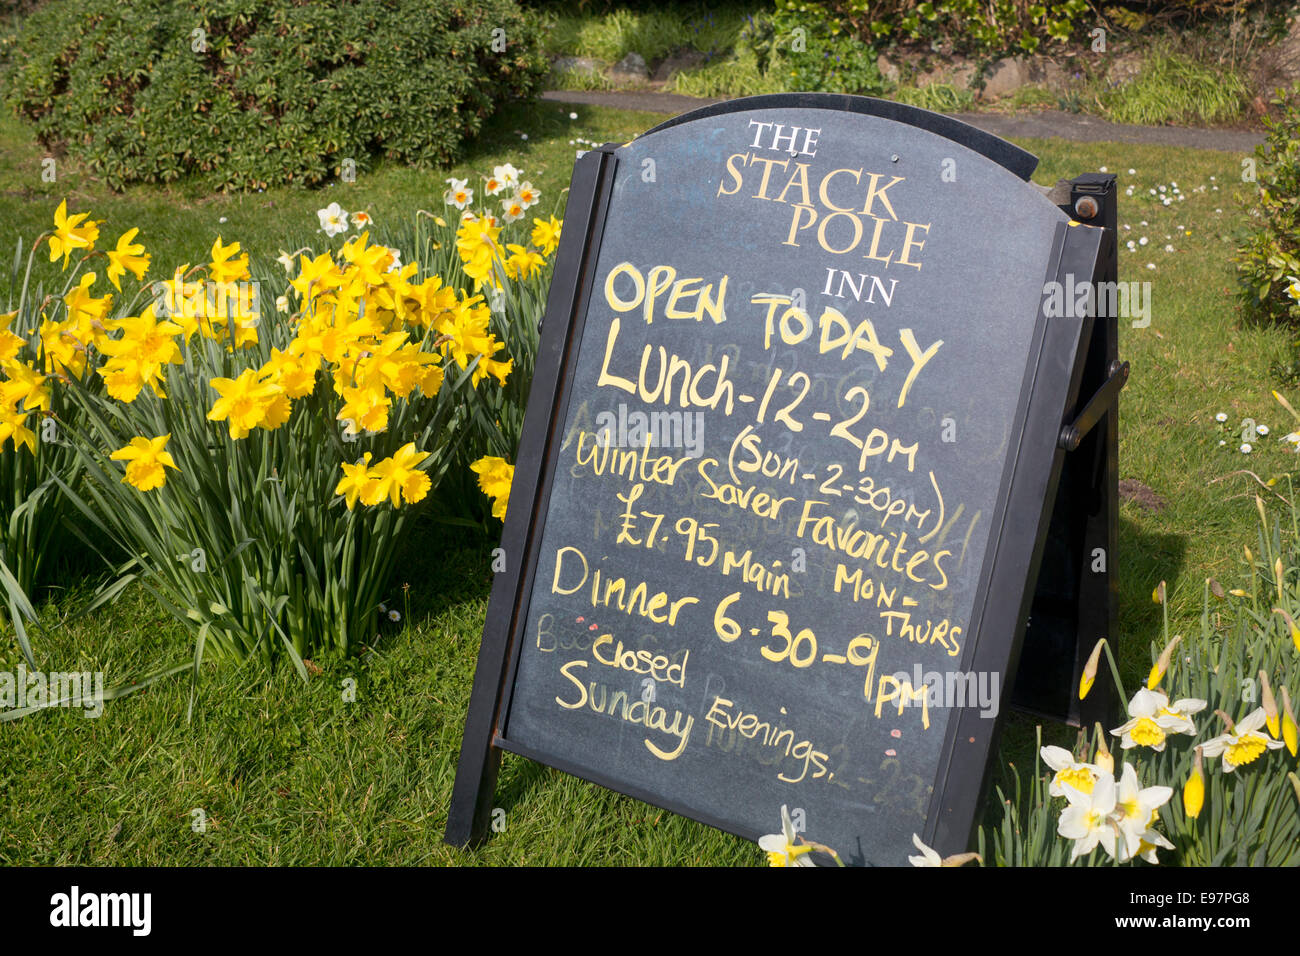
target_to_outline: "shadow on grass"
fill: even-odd
[[[1189,536],[1184,534],[1146,532],[1137,523],[1121,517],[1119,524],[1119,629],[1117,658],[1126,689],[1131,691],[1146,677],[1151,665],[1148,650],[1152,642],[1163,645],[1163,616],[1160,606],[1153,601],[1152,593],[1161,581],[1172,582],[1180,579],[1185,572]]]

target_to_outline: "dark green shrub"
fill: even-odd
[[[168,182],[192,174],[220,190],[262,188],[273,183],[313,184],[366,165],[375,154],[420,166],[447,164],[501,102],[533,96],[545,73],[537,20],[510,0],[355,0],[326,5],[300,0],[54,0],[25,19],[5,69],[9,104],[34,123],[41,141],[79,156],[116,188],[128,182]]]
[[[1243,308],[1253,318],[1300,324],[1300,283],[1293,282],[1300,274],[1300,84],[1287,95],[1281,92],[1271,101],[1280,110],[1277,119],[1264,119],[1268,131],[1265,143],[1257,147],[1255,162],[1258,191],[1250,204],[1254,231],[1236,253]]]
[[[924,40],[948,42],[955,50],[974,53],[1035,52],[1045,40],[1064,41],[1085,32],[1085,18],[1093,16],[1086,0],[1036,3],[1025,0],[933,0],[919,3],[906,0],[829,0],[821,3],[798,0],[777,0],[773,20],[778,42],[801,27],[809,38],[826,36],[834,45],[847,48],[850,43],[869,46],[891,42]]]

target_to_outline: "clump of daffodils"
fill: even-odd
[[[526,280],[540,272],[546,261],[558,246],[563,221],[553,217],[532,219],[531,244],[510,242],[502,237],[502,229],[526,218],[528,211],[541,201],[541,191],[524,179],[521,171],[509,163],[495,166],[491,175],[482,177],[479,195],[484,198],[484,204],[474,211],[475,190],[469,187],[467,179],[450,178],[443,197],[445,204],[458,210],[460,221],[456,231],[456,249],[466,275],[474,280],[476,292],[486,285],[499,291],[506,280]]]
[[[1072,860],[1089,853],[1100,845],[1110,857],[1121,863],[1140,857],[1151,863],[1158,862],[1156,851],[1160,848],[1173,849],[1172,845],[1154,826],[1158,819],[1158,810],[1173,796],[1172,788],[1165,786],[1141,787],[1133,764],[1125,764],[1119,780],[1108,772],[1097,774],[1089,788],[1083,791],[1070,783],[1060,785],[1068,802],[1059,819],[1057,833],[1074,843],[1071,855]]]

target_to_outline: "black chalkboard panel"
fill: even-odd
[[[1035,161],[1021,150],[931,113],[849,97],[800,95],[732,102],[675,120],[620,148],[606,147],[579,160],[503,542],[512,566],[494,590],[447,835],[458,844],[480,827],[494,769],[472,747],[512,750],[751,838],[778,829],[782,804],[799,809],[808,834],[856,864],[903,864],[915,832],[945,852],[964,849],[1016,656],[1061,460],[1056,434],[1079,389],[1077,351],[1088,320],[1043,316],[1044,283],[1072,269],[1082,283],[1093,276],[1101,231],[1078,227],[1025,180]]]

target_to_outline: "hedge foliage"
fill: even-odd
[[[535,95],[545,74],[538,19],[511,0],[346,0],[328,5],[295,0],[54,0],[27,17],[9,45],[2,68],[9,106],[33,122],[44,145],[67,150],[89,164],[115,188],[131,182],[168,182],[192,174],[219,190],[250,189],[283,183],[310,185],[367,165],[376,154],[419,166],[448,164],[500,103]]]
[[[1278,118],[1265,118],[1267,140],[1257,148],[1255,158],[1243,164],[1243,176],[1254,174],[1258,192],[1247,201],[1253,227],[1235,255],[1243,307],[1247,314],[1258,320],[1273,321],[1300,328],[1300,83],[1289,90],[1279,90],[1271,102],[1279,111]]]

